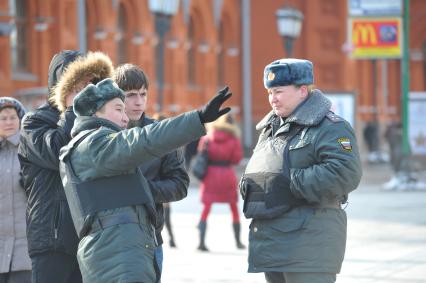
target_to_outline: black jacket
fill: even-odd
[[[27,235],[29,252],[30,256],[47,251],[59,251],[76,256],[78,240],[70,214],[59,172],[59,149],[70,141],[69,133],[75,118],[73,111],[67,111],[63,120],[59,122],[59,112],[50,105],[46,103],[33,112],[26,115],[23,120],[21,128],[21,140],[18,152],[18,156],[21,164],[24,187],[28,197],[27,212]]]
[[[189,177],[184,166],[183,149],[178,149],[162,157],[139,166],[143,174],[148,181],[156,206],[157,215],[156,224],[156,235],[158,244],[162,244],[163,242],[161,234],[164,224],[164,216],[163,203],[178,201],[186,197],[189,184]],[[139,126],[142,127],[157,122],[154,120],[143,116],[139,122]]]

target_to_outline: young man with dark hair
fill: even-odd
[[[189,177],[185,169],[183,154],[181,148],[139,166],[143,174],[147,180],[154,199],[157,214],[156,235],[158,245],[155,252],[155,256],[160,272],[162,271],[163,251],[162,246],[163,240],[161,234],[165,221],[165,214],[167,215],[166,207],[162,204],[180,200],[186,197],[189,184]],[[145,113],[148,97],[148,92],[149,82],[143,70],[137,66],[132,64],[125,64],[116,68],[114,72],[113,78],[120,88],[124,91],[125,101],[125,111],[130,120],[128,128],[139,127],[143,127],[157,122],[153,119],[147,117]],[[174,240],[172,236],[170,240],[171,245],[174,245]]]

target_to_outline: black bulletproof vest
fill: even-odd
[[[76,175],[70,162],[70,157],[72,152],[77,145],[94,130],[88,130],[82,132],[74,138],[61,153],[60,159],[61,163],[60,169],[66,196],[70,209],[72,218],[78,235],[81,238],[86,234],[90,227],[94,214],[99,211],[134,205],[147,204],[151,204],[146,206],[150,215],[155,218],[155,211],[152,204],[152,199],[148,194],[144,188],[148,188],[147,183],[141,172],[137,169],[136,173],[108,177],[82,182]]]
[[[290,124],[286,124],[277,132],[283,132],[274,135],[272,125],[269,129],[265,129],[261,136],[252,156],[248,163],[244,174],[240,182],[240,189],[244,198],[243,212],[247,218],[270,219],[278,216],[289,210],[294,206],[301,205],[303,201],[295,198],[291,192],[289,187],[290,180],[289,171],[290,167],[289,160],[289,146],[290,140],[303,128],[298,125],[292,125],[285,133],[285,127],[289,128]]]

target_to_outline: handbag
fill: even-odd
[[[192,173],[199,181],[203,180],[207,172],[208,162],[208,140],[206,140],[203,145],[202,149],[195,156],[192,168]]]

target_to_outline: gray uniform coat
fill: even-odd
[[[250,225],[249,240],[249,272],[316,272],[339,273],[345,252],[347,221],[345,211],[339,208],[337,204],[346,201],[348,193],[354,190],[359,184],[362,173],[357,143],[353,129],[345,120],[329,111],[331,102],[316,89],[290,116],[283,121],[271,112],[258,124],[257,129],[262,129],[264,134],[268,128],[278,124],[269,137],[260,136],[259,143],[269,139],[272,145],[279,140],[279,135],[286,135],[291,127],[297,124],[303,126],[302,130],[290,141],[289,151],[290,167],[290,191],[296,198],[305,200],[305,205],[296,207],[285,213],[273,219],[253,219]]]
[[[74,137],[78,132],[90,129],[98,128],[79,143],[71,154],[70,161],[77,176],[81,181],[85,181],[123,174],[134,173],[136,168],[140,165],[155,159],[205,134],[204,126],[200,121],[198,113],[194,111],[157,123],[141,128],[137,127],[122,131],[114,124],[106,120],[90,117],[78,117],[72,132]],[[119,282],[155,282],[156,278],[154,267],[154,250],[156,246],[153,226],[148,216],[147,209],[142,204],[129,207],[122,207],[100,211],[94,216],[93,226],[97,223],[97,219],[121,213],[136,214],[140,222],[116,225],[88,234],[80,240],[77,255],[84,282],[98,283]],[[152,208],[154,204],[148,185],[145,179],[145,185],[142,189],[146,190],[151,198]]]

